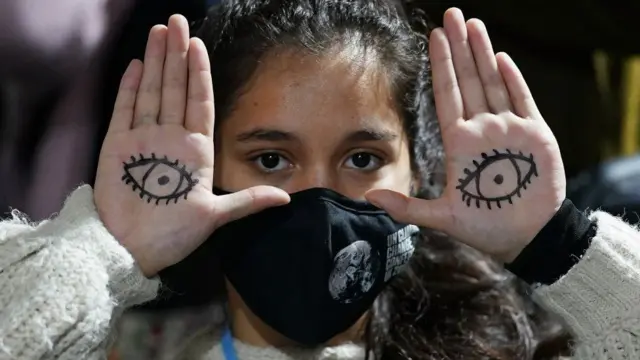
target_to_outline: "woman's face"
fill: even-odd
[[[351,198],[362,199],[367,191],[374,188],[386,188],[409,194],[412,180],[408,142],[388,82],[374,62],[343,52],[320,58],[291,52],[268,55],[261,64],[228,118],[221,120],[216,138],[216,154],[215,185],[226,190],[235,191],[258,185],[272,185],[291,193],[314,187],[329,188]]]

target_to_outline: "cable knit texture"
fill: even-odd
[[[12,220],[0,223],[0,360],[11,359],[29,360],[42,359],[103,359],[111,342],[114,322],[126,307],[154,298],[159,282],[144,277],[131,256],[108,232],[100,221],[94,206],[91,187],[84,186],[74,192],[57,218],[34,225],[30,224],[16,212]],[[578,337],[574,359],[585,360],[640,360],[640,231],[607,213],[597,212],[590,215],[598,224],[598,231],[590,247],[577,265],[554,285],[537,288],[535,293],[550,309],[562,315]],[[234,341],[239,360],[352,360],[364,358],[364,348],[351,344],[314,350],[258,348]],[[177,350],[176,359],[223,360],[219,333],[212,329],[196,335],[183,350]]]
[[[586,253],[569,273],[552,285],[539,288],[536,292],[544,303],[553,311],[562,316],[573,330],[579,341],[574,353],[574,359],[630,360],[640,359],[640,231],[607,213],[595,212],[589,217],[598,223],[598,231]]]
[[[57,218],[32,226],[15,211],[12,220],[0,223],[0,359],[17,359],[21,360],[42,359],[103,359],[111,342],[110,330],[113,326],[113,320],[128,306],[152,299],[155,295],[158,285],[157,281],[147,279],[135,265],[133,258],[109,233],[100,221],[94,206],[92,189],[85,185],[74,192]]]

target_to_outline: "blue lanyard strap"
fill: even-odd
[[[238,360],[234,346],[233,337],[231,332],[230,327],[227,326],[223,334],[221,342],[222,348],[223,353],[226,360]]]

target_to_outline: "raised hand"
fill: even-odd
[[[134,60],[123,75],[110,126],[101,151],[94,193],[94,200],[101,219],[109,230],[132,254],[145,274],[150,277],[160,270],[181,260],[194,250],[218,227],[227,222],[271,206],[283,205],[289,201],[289,195],[280,189],[265,186],[252,188],[225,196],[212,195],[214,163],[214,103],[209,59],[204,44],[197,38],[189,39],[188,23],[184,17],[175,15],[170,18],[168,26],[156,25],[150,32],[143,65],[140,61]]]
[[[555,214],[565,197],[566,180],[560,152],[555,137],[544,121],[520,72],[509,56],[503,53],[495,54],[483,23],[478,20],[465,21],[460,9],[450,9],[444,15],[444,29],[435,29],[430,36],[430,54],[437,114],[439,119],[446,157],[447,185],[441,198],[433,200],[412,198],[387,190],[373,190],[366,195],[369,200],[388,211],[397,220],[443,231],[456,238],[505,262],[511,262]]]

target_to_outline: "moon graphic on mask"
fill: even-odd
[[[334,266],[329,279],[329,292],[334,300],[344,303],[351,303],[359,299],[367,293],[374,285],[378,271],[380,267],[380,259],[374,252],[371,246],[367,241],[359,240],[342,249],[334,258]]]

